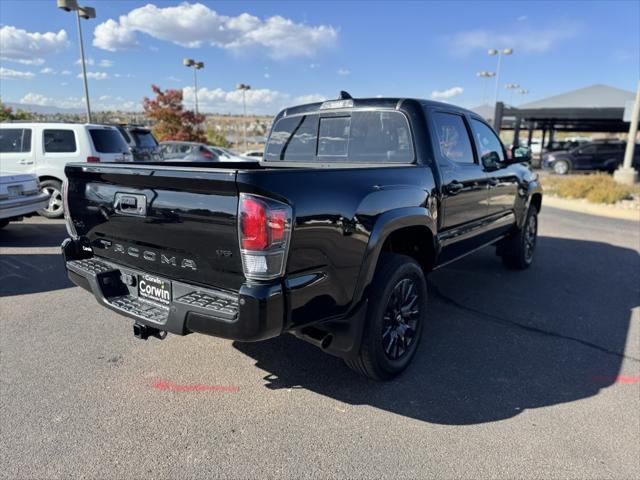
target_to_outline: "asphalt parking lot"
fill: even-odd
[[[256,344],[242,344],[200,335],[144,341],[133,338],[130,321],[98,306],[92,297],[66,280],[58,246],[66,234],[63,222],[33,218],[0,230],[0,478],[15,478],[318,477],[381,478],[450,477],[467,478],[640,478],[640,229],[637,223],[543,208],[536,264],[527,272],[506,271],[489,248],[430,276],[430,321],[413,366],[397,380],[386,384],[367,381],[348,370],[340,360],[324,355],[314,347],[287,336]]]

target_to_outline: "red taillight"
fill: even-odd
[[[267,215],[266,206],[260,201],[250,197],[242,198],[240,211],[241,217],[242,248],[248,250],[262,250],[266,249],[268,245],[267,220]]]
[[[87,158],[87,162],[92,163],[96,163],[100,162],[100,158],[95,156],[88,156]]]

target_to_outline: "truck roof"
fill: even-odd
[[[404,102],[414,102],[419,104],[424,107],[442,107],[446,109],[477,116],[474,112],[452,104],[425,99],[398,97],[375,97],[371,98],[359,98],[328,100],[323,102],[318,102],[290,107],[283,110],[278,116],[286,116],[318,111],[338,111],[341,109],[377,108],[394,109],[401,109]]]

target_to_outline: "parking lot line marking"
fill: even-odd
[[[610,381],[616,383],[631,384],[640,383],[640,377],[627,376],[621,375],[616,376],[596,376],[592,378],[596,381]]]

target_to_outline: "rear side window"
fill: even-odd
[[[72,130],[52,129],[45,129],[43,135],[44,151],[50,153],[67,153],[76,151],[76,144],[75,135]]]
[[[153,148],[158,145],[156,141],[151,132],[143,131],[134,131],[136,130],[130,132],[130,133],[138,147],[147,148]]]
[[[129,152],[129,148],[123,137],[119,131],[115,129],[89,129],[90,135],[97,152],[109,154],[116,153],[125,153]]]
[[[441,158],[453,162],[467,164],[474,164],[474,157],[470,139],[463,118],[459,115],[440,112],[434,112],[433,119]]]
[[[12,153],[31,152],[31,129],[0,129],[0,153]]]
[[[355,111],[341,115],[321,117],[317,114],[299,116],[280,119],[274,127],[266,147],[265,161],[287,160],[292,161],[351,162],[356,163],[411,163],[414,159],[413,144],[408,122],[402,113],[394,111]]]
[[[279,120],[271,133],[265,152],[265,159],[269,161],[276,161],[280,160],[291,161],[314,161],[316,156],[317,134],[317,129],[318,119],[317,115],[302,115],[304,116],[286,117]]]

